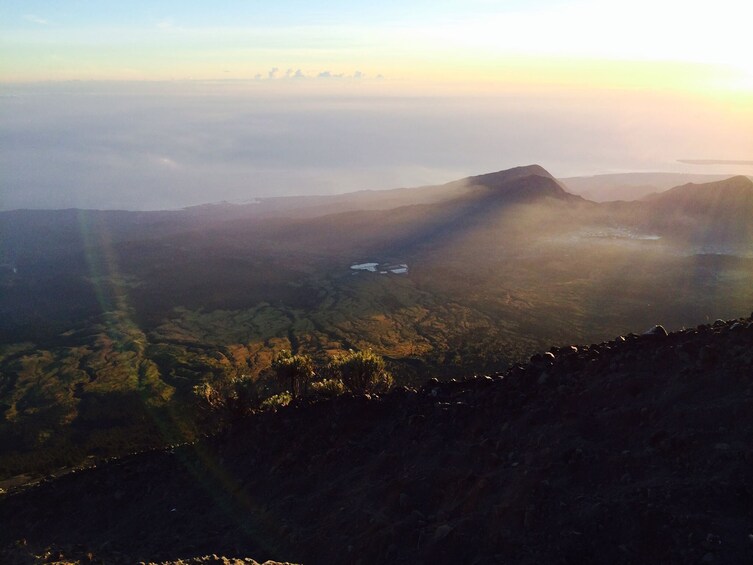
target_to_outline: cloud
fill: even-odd
[[[24,20],[40,25],[48,25],[49,21],[36,15],[32,14],[27,14],[23,16]]]
[[[329,70],[317,71],[310,72],[308,74],[301,69],[288,68],[282,73],[280,67],[273,67],[264,75],[258,72],[254,76],[254,80],[259,81],[263,80],[270,81],[298,80],[305,79],[318,79],[333,80],[337,79],[346,80],[361,80],[366,79],[367,75],[361,71],[357,70],[350,74],[342,72],[336,73]],[[380,73],[375,79],[380,80],[384,78]]]
[[[702,105],[683,105],[661,98],[592,95],[591,99],[514,93],[492,97],[399,96],[393,91],[382,97],[380,84],[371,90],[367,81],[352,90],[340,81],[315,81],[316,73],[296,86],[283,81],[284,71],[272,82],[263,75],[245,90],[240,83],[197,83],[145,84],[140,83],[28,85],[6,88],[3,104],[6,111],[0,113],[0,209],[76,207],[143,209],[174,208],[222,200],[235,201],[273,195],[314,194],[432,184],[537,161],[558,177],[622,171],[685,171],[687,166],[675,162],[677,153],[701,155],[712,145],[720,155],[753,154],[750,120],[731,120],[724,110],[704,110],[711,126],[695,119]],[[305,76],[300,68],[289,77]]]
[[[334,74],[329,71],[323,71],[323,72],[318,73],[317,78],[324,79],[339,79],[344,77],[346,75],[342,74],[344,73]]]

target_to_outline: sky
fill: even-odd
[[[573,80],[585,80],[578,73],[599,68],[598,83],[677,83],[698,88],[753,89],[753,61],[749,54],[749,23],[753,18],[753,5],[745,0],[719,0],[713,3],[675,0],[585,1],[538,0],[386,1],[374,3],[280,0],[275,2],[167,0],[120,2],[105,0],[5,0],[0,6],[0,45],[3,51],[2,76],[4,80],[203,79],[266,77],[276,67],[280,78],[289,69],[314,77],[321,73],[414,79],[500,84],[513,80],[527,82],[536,78],[521,73],[517,67],[535,58],[538,68],[558,69]],[[639,62],[627,70],[614,62]]]
[[[275,2],[163,0],[122,2],[79,0],[4,0],[0,12],[0,208],[31,207],[172,208],[209,201],[250,199],[274,194],[327,193],[432,183],[527,163],[540,163],[557,176],[641,170],[753,174],[753,115],[753,59],[749,54],[749,22],[753,20],[753,3],[737,0],[702,2],[667,0],[602,1],[394,0],[371,3],[280,0]],[[735,166],[708,164],[714,160],[737,161]]]

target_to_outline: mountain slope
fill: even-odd
[[[640,199],[655,193],[660,193],[680,185],[691,183],[705,183],[723,180],[734,175],[671,173],[616,173],[582,177],[572,177],[558,179],[566,189],[587,199],[598,202],[615,201],[631,201]]]
[[[187,209],[188,213],[195,217],[211,216],[217,219],[228,220],[253,217],[263,217],[312,218],[341,213],[361,211],[381,211],[416,205],[429,205],[448,201],[465,195],[480,187],[490,188],[527,177],[538,176],[555,180],[544,168],[538,165],[529,165],[460,179],[437,185],[381,190],[365,190],[333,195],[284,197],[271,197],[258,199],[255,203],[248,205],[219,205],[199,206]]]
[[[247,222],[237,221],[226,226],[238,237],[266,224],[272,231],[275,242],[283,246],[296,247],[303,243],[314,246],[318,251],[341,255],[354,248],[364,253],[408,254],[418,249],[430,247],[437,250],[473,232],[495,230],[524,230],[528,228],[517,226],[518,207],[542,206],[546,208],[553,205],[562,211],[561,205],[576,205],[584,202],[582,198],[567,193],[551,175],[539,166],[533,165],[459,180],[431,189],[436,201],[416,203],[385,209],[360,209],[343,212],[334,212],[314,218],[297,218],[286,224],[274,220],[251,227]],[[260,232],[254,232],[263,238],[271,237]]]
[[[716,323],[667,335],[661,329],[588,346],[557,348],[503,374],[451,383],[428,382],[419,392],[400,388],[382,398],[345,396],[253,417],[225,437],[175,449],[129,457],[47,481],[0,498],[0,546],[6,563],[51,546],[65,557],[123,563],[219,553],[288,559],[308,563],[611,563],[743,563],[750,557],[750,532],[753,525],[753,465],[749,448],[753,439],[753,318]]]
[[[660,194],[652,195],[643,199],[666,212],[675,211],[682,213],[702,216],[710,214],[717,216],[728,215],[739,210],[747,214],[753,206],[753,181],[744,176],[736,176],[719,181],[701,184],[695,184],[691,183],[676,187]]]
[[[314,355],[323,363],[343,350],[371,348],[387,358],[403,384],[416,384],[429,374],[446,377],[483,372],[520,361],[547,344],[568,341],[597,342],[625,328],[638,329],[659,317],[673,329],[736,313],[753,303],[753,245],[738,244],[737,254],[701,238],[706,223],[690,221],[682,232],[674,221],[659,229],[649,222],[667,217],[654,202],[623,203],[619,206],[592,203],[566,193],[546,172],[535,165],[456,181],[436,202],[295,218],[275,217],[223,218],[222,214],[96,212],[22,213],[18,223],[0,221],[0,229],[23,226],[29,237],[0,237],[16,255],[12,265],[0,265],[0,479],[74,464],[93,454],[114,455],[196,436],[191,389],[207,379],[222,379],[241,374],[264,378],[275,353],[287,349]],[[353,270],[350,266],[369,262],[406,267],[381,274]]]
[[[663,193],[645,198],[642,203],[651,211],[651,225],[657,229],[664,229],[697,241],[711,241],[719,243],[753,243],[753,181],[743,176],[736,176],[722,181],[700,184],[688,184],[674,188]]]

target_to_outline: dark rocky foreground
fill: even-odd
[[[591,346],[557,348],[503,374],[449,383],[429,382],[420,392],[400,388],[381,398],[345,396],[255,416],[224,437],[167,451],[130,456],[0,496],[0,563],[53,562],[133,563],[143,561],[224,562],[219,558],[189,559],[212,554],[286,560],[302,563],[510,563],[521,564],[658,563],[753,563],[753,318],[727,321],[667,335],[662,330]]]

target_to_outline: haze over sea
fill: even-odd
[[[694,3],[668,2],[499,2],[495,1],[385,2],[377,9],[337,2],[281,2],[272,7],[253,2],[229,2],[211,11],[196,1],[132,2],[126,8],[109,0],[95,4],[11,0],[0,5],[0,209],[74,207],[144,209],[178,208],[207,202],[242,201],[269,195],[319,194],[431,184],[528,163],[540,163],[558,177],[632,171],[753,174],[753,75],[747,42],[751,5],[737,0],[720,0],[713,13]]]

